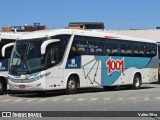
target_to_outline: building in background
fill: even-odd
[[[103,22],[71,22],[70,24],[69,22],[68,28],[71,29],[77,29],[81,30],[90,29],[99,29],[104,30],[105,27]]]
[[[40,23],[35,23],[32,25],[30,25],[18,26],[4,27],[0,30],[3,32],[30,32],[40,30],[44,30],[48,28],[44,25],[40,25]]]
[[[68,28],[71,29],[87,30],[91,29],[96,30],[103,30],[107,31],[106,32],[118,34],[123,35],[135,37],[146,39],[157,40],[155,41],[160,42],[160,27],[156,27],[156,29],[137,29],[121,30],[105,30],[105,29],[104,23],[102,22],[71,22],[70,24],[69,22]]]
[[[137,29],[132,29],[128,30],[106,30],[106,32],[114,33],[117,34],[130,36],[135,37],[146,39],[149,39],[154,40],[158,42],[160,42],[160,29],[143,29],[145,30]]]

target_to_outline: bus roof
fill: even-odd
[[[19,37],[25,33],[20,32],[20,33],[6,32],[0,32],[0,39],[14,39],[14,40],[18,38]]]
[[[133,37],[127,36],[111,33],[104,31],[100,30],[102,31],[98,30],[83,30],[67,29],[51,29],[49,30],[41,30],[28,33],[23,35],[18,38],[19,39],[29,39],[40,38],[52,36],[56,35],[65,34],[71,34],[84,36],[97,37],[103,38],[118,39],[129,40],[143,42],[147,42],[156,43],[156,41],[147,39]]]

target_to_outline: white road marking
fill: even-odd
[[[46,98],[40,99],[31,99],[33,98],[29,99],[13,99],[5,98],[7,99],[3,99],[0,101],[1,103],[6,102],[11,102],[9,101],[17,102],[17,103],[25,100],[27,102],[31,102],[36,101],[43,102],[48,100],[50,100]],[[137,100],[137,98],[135,97],[129,97],[125,99],[124,97],[117,97],[116,101],[117,99],[117,101],[130,100]],[[89,98],[77,98],[73,100],[80,101],[87,101],[85,100]],[[104,101],[108,101],[114,98],[108,97],[104,98],[101,99]],[[148,97],[142,97],[141,99],[145,101],[149,101],[151,99]],[[54,98],[49,101],[57,102],[55,101],[59,101],[62,99],[57,98]],[[89,101],[95,101],[100,100],[100,99],[94,97],[89,99],[91,100]],[[62,100],[64,100],[64,101],[68,102],[74,99],[72,98],[67,98]],[[160,97],[153,97],[157,100],[160,100]]]
[[[14,100],[12,99],[6,99],[4,100],[0,102],[8,102]]]
[[[157,100],[160,100],[160,97],[156,97]]]
[[[96,101],[98,99],[96,98],[91,98],[90,101]]]
[[[49,100],[47,99],[43,99],[39,100],[39,102],[43,102]]]
[[[103,100],[107,101],[112,99],[110,98],[104,98]]]
[[[55,98],[50,101],[57,102],[55,101],[60,101],[60,99],[57,99]]]
[[[14,101],[12,102],[19,102],[23,100],[24,99],[18,99]]]
[[[147,101],[149,100],[149,97],[144,97],[144,100]]]
[[[71,101],[73,99],[71,98],[67,98],[63,101]]]
[[[138,98],[134,97],[129,97],[129,100],[136,100]]]
[[[117,99],[118,101],[122,101],[123,99],[123,97],[118,97]]]
[[[86,99],[82,98],[78,98],[77,101],[84,101]]]
[[[37,99],[29,99],[25,102],[32,102]]]

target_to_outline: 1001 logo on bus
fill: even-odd
[[[106,61],[106,65],[108,68],[108,74],[109,76],[112,72],[117,71],[119,72],[120,70],[123,74],[124,72],[124,58],[120,59],[122,60],[116,59],[118,60],[111,59],[111,57]]]

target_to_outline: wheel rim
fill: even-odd
[[[140,81],[137,77],[135,80],[135,86],[138,87],[140,86]]]
[[[0,91],[2,91],[2,87],[3,89],[2,83],[0,83]]]
[[[72,80],[70,81],[69,81],[68,85],[70,89],[70,90],[74,90],[76,86],[75,82]]]

